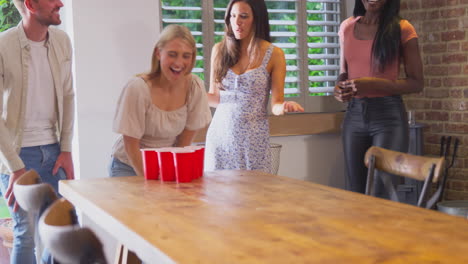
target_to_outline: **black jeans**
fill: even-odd
[[[370,146],[377,146],[402,152],[407,152],[409,139],[409,131],[406,112],[401,96],[385,96],[387,97],[367,98],[354,98],[349,102],[348,107],[343,123],[343,143],[346,169],[347,173],[346,184],[348,190],[361,193],[365,192],[366,181],[367,177],[367,169],[364,163],[364,157],[366,152]],[[376,181],[376,192],[378,196],[385,197],[383,193],[382,182]],[[395,184],[400,181],[399,177],[391,176],[391,180]]]

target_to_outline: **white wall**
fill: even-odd
[[[322,135],[290,136],[288,137],[272,137],[270,142],[281,144],[282,146],[280,157],[280,165],[278,175],[286,176],[297,179],[311,181],[317,183],[344,189],[344,163],[342,151],[341,134],[324,134]]]
[[[74,45],[75,57],[75,81],[77,105],[77,132],[75,136],[78,140],[79,178],[102,177],[107,175],[106,167],[109,160],[111,148],[116,136],[111,129],[113,114],[118,96],[123,86],[131,76],[149,69],[152,52],[159,27],[157,6],[159,2],[154,0],[99,0],[79,0],[68,4],[72,4]]]

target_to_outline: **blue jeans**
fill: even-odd
[[[121,161],[114,157],[112,157],[110,163],[108,167],[108,172],[110,177],[132,176],[136,176],[137,175],[134,169],[129,165]]]
[[[32,169],[37,171],[41,178],[42,182],[51,184],[57,193],[58,188],[58,181],[67,178],[64,170],[60,168],[56,175],[52,175],[52,171],[58,156],[61,151],[58,143],[47,145],[21,148],[19,156],[23,161],[27,170]],[[10,212],[15,223],[13,228],[14,238],[13,247],[10,258],[11,264],[25,264],[36,263],[34,252],[34,238],[35,226],[34,219],[30,219],[27,212],[18,207],[18,212],[13,212],[11,207],[9,207]],[[9,175],[4,174],[0,174],[0,187],[3,194],[5,193],[9,182]],[[38,254],[42,254],[42,252],[38,252]]]

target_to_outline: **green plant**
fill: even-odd
[[[0,0],[0,32],[2,32],[12,27],[17,25],[21,19],[21,16],[11,0]]]

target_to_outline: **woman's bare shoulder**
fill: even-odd
[[[276,46],[274,46],[273,52],[273,56],[284,56],[284,52],[283,49],[280,48]]]
[[[261,41],[260,39],[258,46],[262,51],[268,49],[269,47],[272,43],[262,39]]]
[[[280,48],[276,46],[270,42],[269,42],[265,40],[261,40],[259,44],[260,53],[263,54],[265,54],[272,44],[273,46],[273,51],[272,55],[275,56],[283,56],[284,54],[283,50]]]

